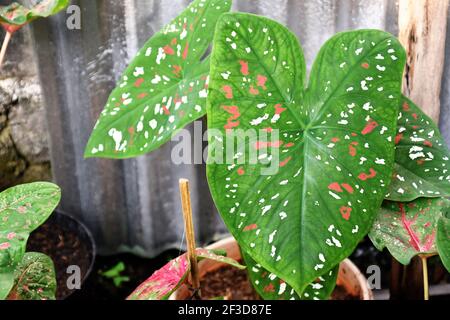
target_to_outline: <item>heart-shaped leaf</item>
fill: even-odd
[[[265,300],[325,300],[329,298],[335,286],[339,268],[339,266],[331,270],[325,274],[319,277],[312,283],[308,285],[300,297],[296,294],[295,290],[284,281],[280,279],[274,274],[266,270],[249,256],[243,252],[242,254],[248,270],[249,278],[253,286],[260,296]]]
[[[46,182],[36,182],[12,187],[0,193],[0,231],[18,233],[30,233],[47,220],[47,219],[59,203],[61,196],[60,188],[54,184]]]
[[[54,300],[56,292],[56,277],[53,263],[50,257],[41,253],[29,252],[24,255],[23,259],[15,270],[15,283],[8,297],[9,300]]]
[[[25,253],[27,238],[28,240],[28,233],[19,233],[4,231],[0,231],[0,300],[6,299],[14,284],[14,271],[22,260]]]
[[[450,272],[450,216],[444,216],[439,219],[438,223],[437,232],[437,240],[436,238],[437,249],[442,262],[448,271]]]
[[[139,52],[124,73],[117,88],[113,91],[96,125],[86,148],[85,157],[127,158],[135,157],[154,150],[169,140],[179,130],[189,123],[204,115],[208,88],[209,58],[201,61],[212,40],[216,23],[222,13],[229,11],[232,0],[196,0],[182,13],[161,31],[152,37]]]
[[[391,177],[394,160],[394,141],[405,55],[403,48],[392,35],[380,31],[366,30],[338,34],[326,43],[320,52],[311,72],[309,87],[305,88],[305,64],[302,51],[295,36],[283,26],[268,19],[246,14],[225,14],[218,23],[211,61],[211,79],[208,109],[209,149],[208,177],[211,193],[226,224],[245,252],[265,268],[287,282],[300,294],[315,279],[333,268],[353,251],[360,239],[368,232],[385,194]],[[228,143],[233,134],[239,138],[237,146]],[[225,156],[232,161],[220,162],[220,157],[229,149]],[[259,162],[248,161],[257,151]],[[263,136],[271,131],[271,141]],[[274,169],[271,174],[262,171],[269,168]]]
[[[25,7],[20,4],[15,2],[7,6],[0,6],[0,23],[5,29],[7,31],[11,33],[15,32],[28,23],[38,18],[47,17],[55,14],[67,7],[71,0],[40,0],[36,5],[29,9]]]
[[[184,254],[169,262],[141,284],[127,299],[130,300],[165,300],[169,298],[172,293],[184,283],[190,270],[190,266],[186,254]],[[246,268],[234,260],[223,256],[217,255],[211,250],[210,250],[200,248],[196,250],[197,257],[200,259],[209,259],[232,265],[241,269]]]
[[[421,254],[433,254],[437,253],[436,244],[436,231],[438,221],[444,212],[450,208],[450,201],[442,198],[420,198],[414,201],[406,203],[385,201],[371,230],[369,236],[376,247],[380,250],[386,247],[395,259],[406,266],[414,256]]]
[[[396,145],[395,166],[395,170],[392,182],[389,189],[389,193],[386,198],[395,201],[411,201],[420,197],[435,197],[450,196],[450,154],[445,142],[440,133],[439,129],[429,117],[417,106],[411,101],[404,96],[399,115],[397,134],[395,140]]]

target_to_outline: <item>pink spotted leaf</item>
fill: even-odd
[[[450,154],[445,142],[440,133],[439,129],[429,117],[417,106],[411,101],[404,96],[399,113],[397,134],[395,138],[396,149],[395,162],[395,168],[387,199],[395,201],[411,201],[420,197],[437,197],[450,196]]]
[[[325,300],[329,298],[335,286],[338,273],[339,267],[332,269],[323,275],[318,277],[315,281],[309,284],[301,295],[301,297],[296,293],[294,289],[281,279],[274,274],[266,270],[259,264],[254,261],[251,257],[244,253],[242,254],[247,267],[250,280],[253,286],[260,296],[265,300]]]
[[[105,108],[95,126],[86,148],[85,157],[127,158],[135,157],[154,150],[169,140],[177,131],[205,114],[205,108],[208,91],[209,73],[209,58],[201,60],[212,40],[216,22],[222,13],[229,11],[232,0],[194,0],[189,7],[148,41],[132,61],[122,76],[118,85],[111,94]]]
[[[414,201],[405,203],[386,201],[379,212],[377,217],[369,234],[370,238],[376,247],[380,250],[386,247],[396,260],[405,265],[409,263],[414,256],[422,254],[437,254],[436,239],[437,225],[444,212],[448,211],[450,207],[450,201],[443,198],[420,198]]]
[[[45,254],[33,252],[26,252],[20,264],[15,268],[14,275],[14,284],[8,296],[8,300],[55,300],[56,288],[56,276],[53,261]]]
[[[190,268],[189,262],[185,253],[177,258],[169,262],[141,284],[127,299],[130,300],[167,300],[171,294],[184,283],[187,278]],[[228,264],[240,268],[246,268],[233,259],[215,254],[213,251],[199,248],[196,251],[198,259],[209,259]]]
[[[19,233],[8,231],[0,231],[0,300],[5,300],[14,284],[14,271],[21,262],[25,253],[27,239],[29,234],[27,233]]]
[[[46,182],[36,182],[12,187],[0,193],[0,232],[12,232],[19,233],[21,232],[30,233],[47,220],[58,204],[61,197],[61,190],[57,185]]]
[[[69,5],[70,0],[39,0],[33,7],[29,8],[25,7],[19,3],[15,2],[7,6],[0,6],[0,23],[6,31],[12,33],[18,30],[28,23],[38,18],[44,18],[56,14]]]
[[[388,33],[372,30],[352,31],[336,35],[323,46],[314,64],[307,88],[305,61],[297,39],[288,29],[272,20],[248,14],[224,14],[218,24],[211,61],[211,79],[208,103],[209,155],[207,171],[210,189],[216,204],[227,226],[244,251],[263,267],[285,281],[300,294],[316,279],[331,270],[354,250],[359,241],[367,234],[381,204],[391,178],[394,164],[394,142],[405,54],[397,39]],[[240,143],[230,146],[228,142],[234,133]]]

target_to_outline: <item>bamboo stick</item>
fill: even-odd
[[[190,265],[190,270],[191,280],[192,286],[194,290],[194,295],[198,298],[200,298],[200,286],[199,273],[196,252],[195,234],[193,225],[192,212],[189,187],[189,181],[186,179],[180,179],[179,182],[180,193],[182,202],[182,208],[184,221],[185,225],[187,246],[187,252]]]

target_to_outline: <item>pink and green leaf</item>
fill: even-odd
[[[154,150],[166,142],[182,128],[205,114],[209,77],[209,58],[202,60],[212,40],[216,23],[221,14],[230,10],[232,0],[195,0],[188,8],[147,42],[130,64],[122,76],[118,85],[110,95],[107,104],[95,126],[86,148],[85,157],[126,158],[135,157]]]
[[[285,281],[301,294],[313,280],[331,270],[353,251],[361,238],[368,232],[380,206],[391,178],[394,161],[394,141],[400,97],[400,90],[405,59],[404,49],[392,35],[380,31],[366,30],[338,34],[324,45],[313,67],[308,88],[305,83],[306,75],[304,57],[296,37],[285,27],[266,18],[245,14],[225,14],[218,23],[211,61],[211,81],[208,101],[209,159],[207,170],[210,189],[216,204],[226,224],[245,252],[266,269]],[[236,135],[239,129],[252,129],[272,133],[272,141],[257,136],[238,144],[229,157],[233,162],[224,164],[214,160],[222,153],[223,142],[231,135],[245,136],[245,130]],[[247,161],[256,150],[259,158],[271,161],[252,163]],[[276,168],[276,173],[264,175],[262,170],[271,166]],[[280,136],[273,140],[276,131]]]
[[[376,247],[380,250],[386,247],[395,259],[406,266],[414,256],[422,254],[437,254],[436,240],[437,226],[439,220],[450,207],[450,201],[443,198],[420,198],[414,201],[406,203],[386,201],[379,212],[376,220],[369,234],[370,238]]]
[[[127,299],[130,300],[165,300],[169,298],[172,293],[184,283],[190,270],[190,265],[186,254],[184,254],[169,262],[141,284]],[[228,264],[241,269],[246,268],[233,259],[218,255],[216,255],[213,251],[199,248],[195,251],[199,259],[209,259]]]
[[[17,233],[29,233],[33,231],[47,220],[58,204],[61,197],[61,190],[57,185],[46,182],[36,182],[12,187],[0,193],[0,232]]]
[[[325,300],[329,298],[335,286],[339,269],[338,267],[331,270],[325,274],[319,277],[312,283],[308,285],[300,297],[291,286],[274,274],[264,269],[261,265],[257,263],[247,254],[243,253],[244,260],[247,266],[250,281],[257,292],[265,300]]]
[[[417,106],[411,101],[404,96],[399,114],[397,134],[395,140],[396,145],[395,168],[392,182],[389,189],[389,193],[386,198],[393,201],[411,201],[420,197],[439,197],[450,196],[450,154],[445,142],[440,133],[439,129],[429,117]]]
[[[440,258],[447,270],[450,272],[450,216],[446,211],[447,214],[441,217],[438,222],[437,233],[437,241],[436,239],[437,248]]]
[[[230,265],[239,269],[245,269],[246,267],[235,260],[231,258],[221,255],[215,254],[217,253],[212,250],[204,249],[201,248],[196,250],[196,252],[198,259],[207,259],[212,260]]]
[[[16,2],[13,3],[7,6],[0,6],[0,23],[6,31],[12,33],[18,30],[25,25],[38,18],[44,18],[56,14],[69,5],[70,0],[40,0],[37,4],[30,8],[28,8]]]
[[[50,257],[41,253],[29,252],[24,255],[22,260],[15,269],[14,276],[14,284],[8,296],[8,300],[55,300],[56,288],[56,277],[53,262]]]

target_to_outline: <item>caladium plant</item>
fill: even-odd
[[[272,20],[249,14],[226,14],[232,1],[197,0],[142,48],[125,72],[118,86],[112,93],[87,145],[85,157],[130,158],[155,150],[185,125],[207,113],[209,137],[208,183],[215,202],[227,226],[239,243],[254,289],[265,299],[327,299],[335,286],[339,262],[351,253],[360,240],[372,229],[371,237],[378,247],[396,245],[395,237],[404,239],[391,252],[405,264],[412,255],[438,252],[448,268],[448,218],[444,217],[441,206],[446,200],[436,198],[450,196],[449,153],[436,125],[411,101],[401,95],[401,85],[406,53],[395,37],[379,30],[361,30],[337,34],[321,48],[308,80],[303,53],[297,39],[287,28]],[[156,273],[131,295],[131,299],[166,299],[185,279],[189,267],[183,255]],[[420,236],[415,248],[406,238],[414,228],[405,231],[401,215],[392,209],[402,203],[387,202],[380,208],[384,198],[393,201],[416,201],[418,206],[428,205],[427,215],[416,219],[427,219]],[[225,155],[224,140],[234,134],[241,143],[232,149],[231,162],[216,161]],[[415,217],[413,208],[405,213],[405,220],[411,227]],[[202,58],[212,40],[214,47],[210,58]],[[254,130],[265,134],[248,137],[243,130]],[[257,163],[247,161],[255,151],[259,154]]]
[[[177,258],[168,262],[165,266],[158,270],[135,290],[127,299],[130,300],[167,300],[174,291],[179,288],[182,284],[187,283],[187,277],[190,270],[190,265],[186,253]],[[231,265],[241,269],[245,269],[245,267],[234,260],[225,256],[217,255],[214,251],[200,248],[196,250],[197,257],[199,260],[204,259],[208,259]]]
[[[44,223],[57,206],[61,195],[59,187],[53,184],[45,182],[40,182],[15,186],[0,193],[0,299],[55,299],[55,285],[53,264],[49,258],[37,253],[25,253],[26,244],[30,233]]]
[[[38,0],[34,6],[30,8],[25,7],[20,4],[15,2],[7,6],[0,6],[0,24],[6,32],[6,34],[0,53],[0,68],[1,66],[9,43],[13,34],[26,25],[36,19],[43,18],[56,14],[66,7],[67,7],[71,0]]]

